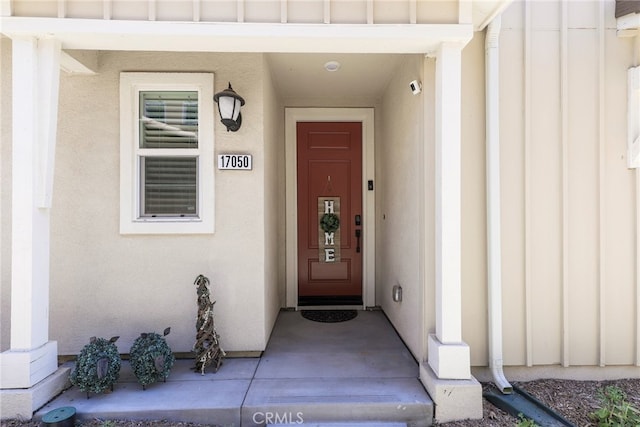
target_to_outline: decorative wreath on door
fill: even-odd
[[[330,233],[336,231],[339,227],[340,221],[338,215],[331,213],[325,213],[321,218],[320,222],[320,226],[324,232]]]

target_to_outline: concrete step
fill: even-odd
[[[87,395],[74,386],[40,409],[35,415],[35,419],[41,419],[44,414],[56,408],[69,406],[76,408],[76,419],[82,421],[96,418],[106,420],[162,420],[223,425],[239,425],[242,404],[257,364],[257,359],[227,359],[224,368],[214,374],[210,372],[203,376],[193,371],[193,360],[177,360],[166,383],[162,382],[151,384],[144,391],[133,375],[129,362],[123,361],[119,381],[115,384],[113,392]]]
[[[120,379],[112,392],[88,395],[73,386],[35,413],[37,420],[48,412],[57,408],[70,406],[76,408],[76,418],[81,421],[94,419],[163,420],[189,422],[227,426],[263,426],[267,424],[299,424],[303,421],[305,426],[358,427],[420,427],[432,425],[433,404],[417,378],[339,378],[251,379],[258,363],[258,359],[227,359],[220,371],[202,376],[192,370],[193,360],[177,360],[167,382],[150,384],[144,391],[136,381],[128,362],[123,362]]]
[[[242,426],[262,426],[266,424],[293,424],[341,426],[347,421],[357,426],[387,425],[392,426],[426,427],[432,425],[433,403],[418,380],[413,378],[348,378],[308,378],[304,379],[254,379],[244,402],[242,410]]]

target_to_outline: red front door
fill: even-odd
[[[358,122],[298,122],[297,127],[298,239],[298,287],[299,305],[348,304],[362,304],[362,256],[363,250],[362,221],[362,124]]]

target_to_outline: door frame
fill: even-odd
[[[296,126],[298,122],[312,121],[321,122],[362,122],[362,148],[363,246],[363,287],[362,291],[363,301],[363,308],[375,306],[375,168],[374,145],[374,108],[285,108],[285,142],[286,222],[286,306],[298,309],[298,247],[297,214],[297,139]],[[368,190],[368,180],[374,181],[374,191]]]

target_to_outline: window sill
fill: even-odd
[[[145,234],[214,234],[214,225],[213,220],[204,220],[200,218],[151,218],[149,219],[140,219],[120,223],[120,234],[124,235]]]

